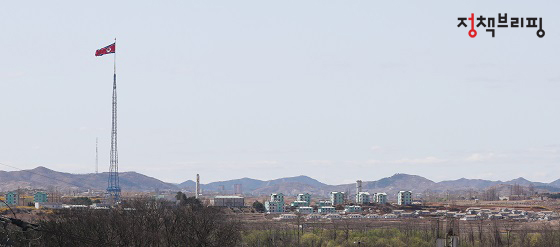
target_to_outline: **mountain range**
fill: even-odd
[[[363,190],[371,193],[380,192],[385,192],[389,194],[395,194],[400,190],[410,190],[414,192],[422,192],[429,190],[436,192],[450,191],[457,192],[471,190],[483,190],[495,186],[510,185],[517,184],[523,186],[533,186],[537,189],[554,192],[560,191],[560,179],[547,183],[529,181],[521,177],[507,181],[497,181],[478,179],[460,179],[435,182],[421,176],[398,173],[392,176],[373,181],[363,181]],[[241,184],[243,193],[255,195],[264,195],[272,193],[283,193],[287,195],[294,195],[300,193],[309,193],[314,195],[325,196],[332,191],[347,191],[351,193],[355,192],[355,184],[328,185],[310,177],[301,175],[301,176],[281,178],[272,180],[261,180],[249,178],[244,178],[201,184],[202,192],[232,193],[234,184]],[[8,191],[20,188],[47,189],[56,187],[61,190],[70,188],[83,190],[87,189],[104,190],[107,184],[108,173],[73,174],[55,171],[44,167],[38,167],[30,170],[12,171],[0,171],[0,191]],[[179,184],[168,183],[136,172],[119,172],[120,184],[123,191],[131,191],[180,190],[194,191],[195,183],[192,179]]]
[[[19,188],[48,189],[56,189],[61,190],[74,189],[87,190],[85,189],[103,190],[107,188],[108,178],[108,173],[73,174],[56,171],[40,166],[31,170],[11,171],[0,171],[0,191],[8,191],[15,190]],[[170,183],[166,183],[154,178],[135,172],[120,172],[119,177],[120,185],[123,191],[143,191],[154,190],[154,188],[165,189],[177,189],[176,185]]]

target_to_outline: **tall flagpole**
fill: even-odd
[[[116,78],[116,37],[114,41],[115,46],[114,59],[114,74]]]
[[[112,121],[111,140],[110,163],[110,171],[107,191],[109,195],[110,199],[112,203],[118,203],[120,200],[121,189],[119,184],[118,169],[118,162],[117,139],[117,102],[116,79],[116,37],[115,40],[114,63],[114,78],[113,85],[112,108]]]

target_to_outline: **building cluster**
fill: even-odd
[[[378,214],[374,213],[348,210],[348,207],[340,211],[335,211],[323,214],[318,214],[310,213],[304,214],[300,212],[304,220],[353,219],[395,219],[418,218],[438,217],[455,218],[466,221],[495,220],[533,221],[543,221],[560,220],[560,215],[552,211],[541,211],[539,212],[505,208],[497,209],[491,209],[469,208],[463,212],[456,211],[440,210],[433,211],[425,210],[416,210],[412,211],[398,210],[394,210],[390,213],[384,214]],[[286,214],[280,214],[277,220],[291,220],[299,217],[297,214],[290,213]]]
[[[5,198],[4,202],[9,206],[16,206],[20,205],[20,200],[21,202],[22,196],[17,192],[8,192],[5,194]],[[48,196],[46,192],[38,191],[33,194],[33,203],[44,203],[48,201]]]
[[[382,192],[370,194],[371,193],[362,191],[362,181],[358,180],[356,184],[356,194],[353,202],[347,203],[346,192],[338,192],[334,191],[329,194],[330,200],[320,200],[315,205],[317,209],[316,210],[311,205],[311,195],[308,193],[302,194],[298,194],[295,201],[291,202],[290,205],[297,212],[301,214],[318,214],[325,215],[337,213],[336,207],[340,206],[344,207],[344,212],[347,213],[362,212],[362,205],[379,204],[387,204],[387,193]],[[284,194],[280,193],[272,193],[268,201],[265,202],[265,208],[267,213],[283,213],[287,211],[287,207],[284,201]],[[412,205],[412,193],[409,191],[400,191],[397,195],[397,205]]]
[[[444,211],[444,210],[436,212],[439,214],[444,214],[449,217],[453,217],[458,218],[462,220],[469,221],[481,220],[486,219],[502,219],[520,221],[552,220],[556,220],[560,219],[560,215],[558,213],[551,211],[542,211],[538,212],[529,210],[513,209],[508,208],[494,209],[468,208],[464,213]]]

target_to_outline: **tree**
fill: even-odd
[[[252,205],[252,206],[257,212],[261,213],[265,212],[266,209],[265,208],[264,204],[258,201],[255,201]]]
[[[180,205],[184,205],[199,208],[203,206],[201,201],[193,196],[192,197],[188,197],[180,203],[182,204]]]
[[[200,207],[177,206],[167,201],[148,199],[140,199],[132,201],[123,202],[123,206],[104,210],[87,209],[75,210],[58,210],[48,216],[38,224],[39,231],[33,231],[27,239],[40,239],[42,245],[33,246],[205,246],[209,247],[228,246],[238,246],[241,239],[241,222],[227,215],[220,209],[200,206]],[[15,246],[27,246],[27,244],[18,244]],[[0,244],[2,231],[0,227]]]
[[[183,193],[179,191],[179,193],[178,191],[175,197],[177,201],[182,201],[187,199],[186,195]]]
[[[92,201],[91,200],[89,197],[75,197],[77,198],[72,198],[70,201],[71,204],[76,205],[88,205],[86,206],[92,205]]]
[[[176,198],[179,202],[180,205],[185,206],[198,207],[202,207],[202,203],[200,200],[193,196],[194,197],[187,197],[184,193],[180,192],[177,192]]]

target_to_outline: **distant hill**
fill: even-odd
[[[460,189],[465,190],[471,189],[478,190],[492,186],[502,183],[499,181],[494,181],[479,179],[470,179],[462,178],[460,179],[454,180],[442,181],[433,186],[431,189],[435,190],[444,191],[449,190],[451,191]]]
[[[179,184],[177,184],[177,187],[182,188],[194,188],[196,186],[196,182],[192,180],[188,180]]]
[[[59,172],[41,166],[30,170],[14,171],[0,171],[0,191],[6,191],[15,190],[19,188],[30,188],[39,189],[58,188],[59,190],[73,188],[103,190],[107,188],[107,183],[108,173],[75,174]],[[152,191],[156,188],[163,189],[173,189],[177,191],[178,187],[172,184],[163,182],[157,179],[134,172],[121,172],[119,176],[120,185],[123,191]]]
[[[470,179],[464,178],[439,182],[435,182],[421,176],[399,173],[392,176],[372,181],[363,181],[363,190],[371,193],[382,192],[386,192],[390,198],[395,196],[398,191],[403,190],[409,190],[420,193],[429,190],[437,192],[450,191],[456,192],[465,191],[470,189],[477,190],[481,190],[493,187],[505,190],[509,185],[516,184],[524,186],[528,186],[532,184],[537,188],[553,191],[560,189],[560,179],[549,184],[538,182],[532,182],[523,178],[519,178],[504,182],[479,179]],[[259,195],[264,195],[272,193],[283,193],[287,195],[295,195],[299,193],[310,193],[314,195],[326,197],[332,191],[340,191],[354,194],[355,190],[355,183],[338,185],[331,185],[325,184],[307,176],[297,176],[264,181],[255,179],[247,178],[238,179],[216,182],[201,185],[201,189],[209,191],[219,191],[222,184],[226,191],[233,191],[233,184],[242,184],[244,193]],[[184,188],[192,186],[194,189],[194,182],[186,181],[178,186]]]
[[[379,180],[375,181],[363,181],[362,186],[362,190],[372,193],[383,192],[388,193],[389,199],[400,190],[409,190],[418,192],[423,191],[437,183],[430,180],[420,176],[398,173],[390,177],[383,178]],[[355,193],[356,188],[354,183],[350,184],[333,186],[335,190],[345,192]]]
[[[300,183],[305,184],[316,187],[320,187],[327,186],[327,185],[307,176],[301,175],[300,176],[283,178],[266,181],[266,186],[271,186],[279,184],[288,183]]]
[[[560,188],[560,179],[558,179],[548,184],[550,186],[556,187]]]
[[[249,178],[245,178],[223,181],[214,182],[206,184],[201,184],[201,189],[205,191],[220,191],[222,185],[226,191],[232,192],[234,184],[241,184],[243,192],[257,194],[282,193],[286,194],[311,193],[325,193],[321,190],[329,186],[314,179],[307,176],[303,176],[290,177],[271,180],[266,181]],[[188,180],[178,185],[179,188],[194,190],[195,182]]]
[[[250,191],[263,187],[266,182],[261,180],[254,179],[248,178],[240,178],[242,179],[237,179],[225,181],[221,181],[209,183],[210,184],[201,185],[202,189],[207,190],[219,190],[219,187],[223,185],[226,190],[233,190],[234,183],[235,184],[242,184],[242,189],[245,191]]]
[[[533,182],[520,177],[506,182],[477,179],[469,179],[465,178],[436,182],[421,176],[398,173],[392,176],[372,181],[363,180],[363,190],[371,193],[380,192],[387,192],[389,197],[394,197],[399,190],[410,190],[416,193],[421,193],[427,190],[438,192],[449,191],[459,192],[469,190],[482,190],[492,187],[505,191],[511,185],[516,184],[527,187],[531,185],[538,189],[553,192],[560,192],[560,179],[549,183]],[[302,175],[293,177],[280,178],[266,181],[249,178],[244,178],[201,184],[202,190],[208,192],[220,192],[224,188],[226,193],[232,193],[234,184],[241,184],[244,193],[256,195],[264,195],[272,193],[282,193],[291,196],[301,193],[308,193],[318,196],[327,196],[332,191],[338,191],[347,192],[352,195],[355,191],[355,184],[328,185],[310,177]],[[56,187],[60,190],[71,188],[76,188],[102,190],[106,189],[108,173],[73,174],[55,171],[44,167],[38,167],[30,170],[18,171],[0,171],[0,191],[7,191],[22,188],[47,189]],[[153,191],[157,188],[161,190],[178,190],[182,189],[194,191],[195,183],[192,179],[179,184],[167,183],[151,177],[135,172],[121,172],[119,175],[122,191]]]

